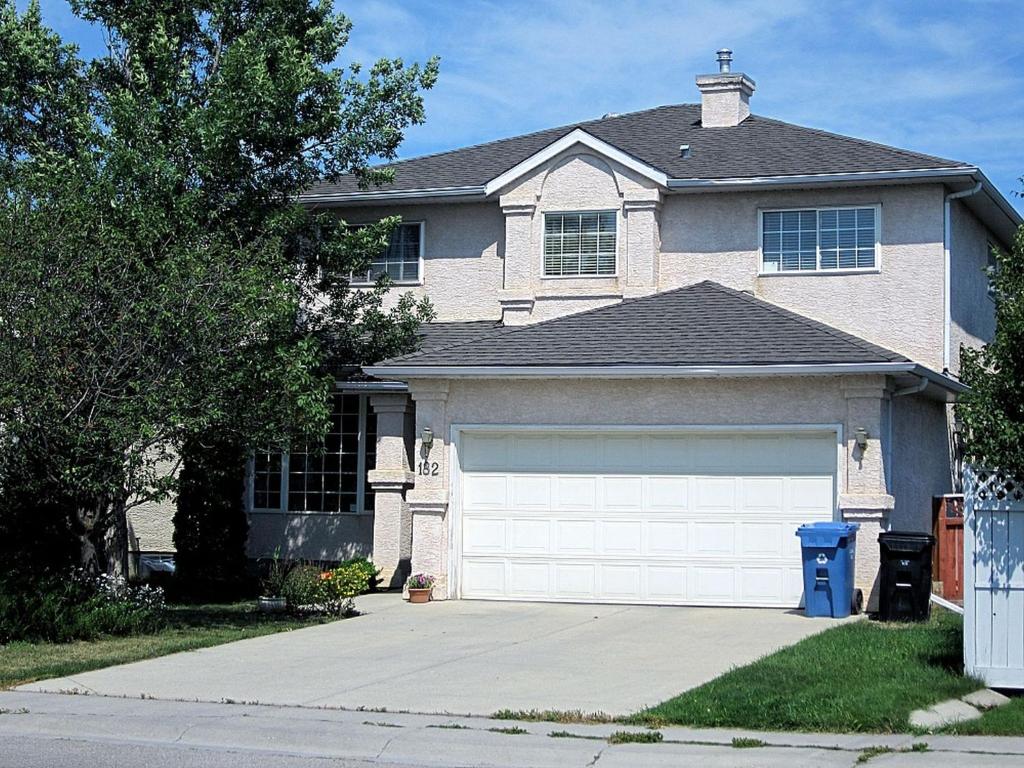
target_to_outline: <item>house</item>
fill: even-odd
[[[880,529],[928,530],[932,497],[957,483],[951,405],[959,392],[959,348],[990,339],[995,323],[986,270],[993,244],[1004,248],[1022,219],[976,166],[776,121],[749,112],[755,81],[730,69],[731,53],[722,50],[718,73],[696,77],[701,103],[657,107],[399,162],[392,183],[365,191],[350,179],[312,189],[304,199],[355,224],[398,213],[403,221],[366,280],[385,272],[394,280],[393,298],[406,291],[429,297],[439,317],[424,329],[420,351],[367,367],[362,376],[339,381],[325,455],[256,455],[250,473],[250,554],[333,559],[370,554],[390,585],[400,587],[410,570],[436,575],[435,598],[460,598],[796,607],[802,592],[797,526],[808,521],[841,519],[860,523],[856,580],[874,598]]]

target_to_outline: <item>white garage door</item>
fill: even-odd
[[[461,467],[456,545],[461,547],[457,578],[463,598],[559,601],[797,607],[802,595],[799,543],[794,530],[803,522],[834,519],[837,448],[834,432],[685,433],[557,432],[462,433],[459,452]]]

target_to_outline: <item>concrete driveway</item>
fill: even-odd
[[[701,684],[731,669],[839,623],[778,610],[448,601],[419,606],[405,604],[397,595],[381,594],[359,598],[360,617],[328,624],[26,685],[21,690],[60,692],[75,691],[116,696],[419,712],[488,715],[500,709],[556,709],[625,715]]]

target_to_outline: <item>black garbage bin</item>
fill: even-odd
[[[902,532],[886,532],[879,535],[881,558],[881,580],[878,618],[884,621],[924,621],[929,617],[932,576],[932,554],[935,538],[929,534]]]

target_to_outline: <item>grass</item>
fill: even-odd
[[[611,745],[631,743],[660,743],[663,739],[663,734],[658,731],[646,731],[642,732],[622,731],[616,731],[608,736],[607,741]]]
[[[548,722],[578,724],[605,724],[615,722],[614,718],[602,712],[587,713],[581,710],[518,710],[502,709],[492,714],[490,718],[500,720],[514,720],[530,722]]]
[[[918,624],[886,624],[864,621],[843,625],[813,636],[744,667],[737,668],[708,683],[629,718],[628,722],[661,726],[673,724],[703,727],[737,727],[747,729],[844,732],[905,732],[909,730],[909,712],[951,698],[957,698],[981,687],[980,683],[962,676],[962,624],[959,616],[937,609],[929,622]]]
[[[944,732],[965,735],[1020,736],[1024,736],[1024,697],[1016,697],[1009,703],[997,708],[985,712],[980,719],[961,723],[949,726]]]
[[[738,749],[759,748],[769,745],[761,739],[742,737],[734,737],[731,741],[731,746]]]
[[[496,727],[487,729],[491,732],[505,734],[508,735],[520,735],[527,734],[528,730],[515,726],[511,727]]]
[[[72,675],[86,671],[165,655],[181,651],[193,650],[248,638],[296,629],[323,622],[323,619],[300,619],[284,615],[264,614],[257,612],[253,601],[228,604],[169,606],[165,627],[153,634],[124,637],[106,637],[95,640],[66,643],[38,643],[16,642],[0,647],[0,690],[37,680]]]

